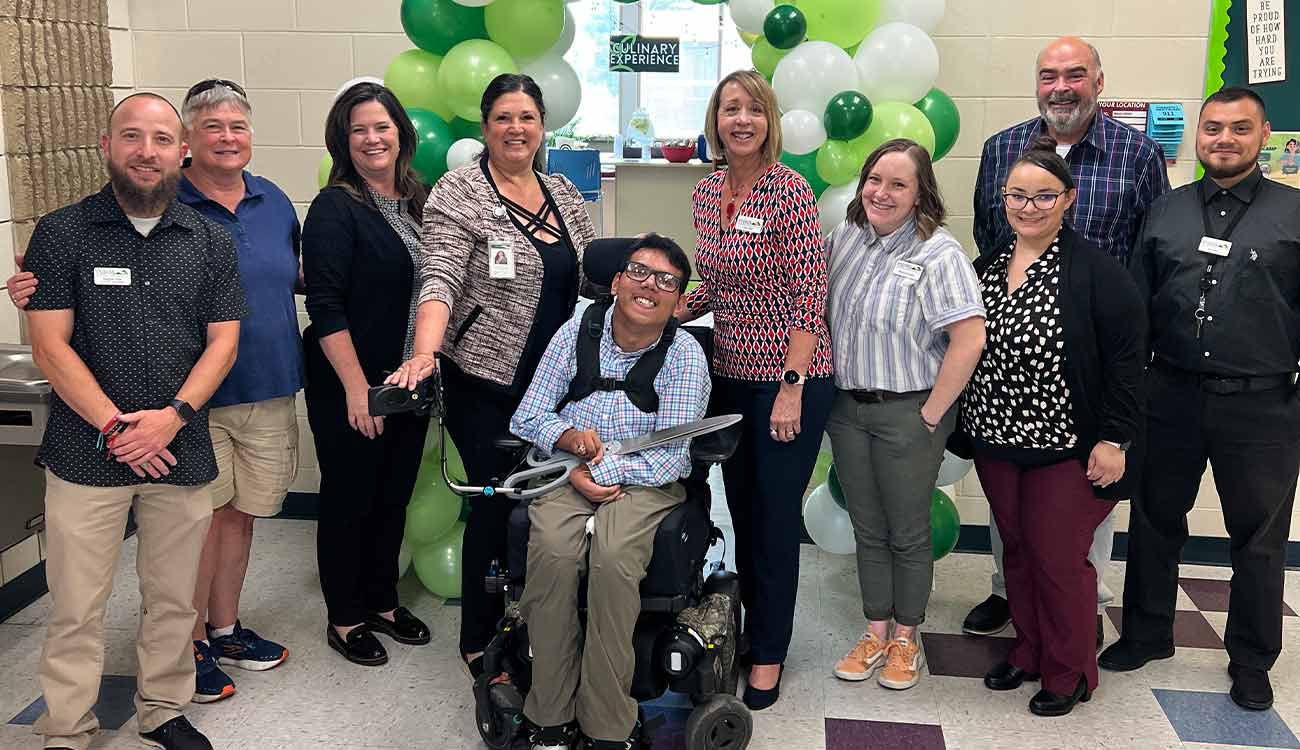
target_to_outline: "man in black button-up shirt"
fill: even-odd
[[[1194,503],[1207,460],[1212,467],[1230,541],[1234,574],[1225,641],[1233,680],[1232,697],[1242,707],[1263,710],[1273,702],[1267,673],[1280,653],[1284,558],[1300,461],[1300,402],[1293,381],[1300,355],[1300,191],[1264,178],[1255,162],[1270,133],[1261,99],[1247,88],[1228,88],[1208,98],[1198,122],[1196,150],[1207,176],[1154,202],[1132,253],[1130,267],[1148,304],[1151,336],[1146,458],[1141,490],[1133,500],[1121,640],[1100,655],[1100,666],[1123,671],[1172,655],[1178,564],[1188,533],[1186,517]]]
[[[194,692],[195,665],[189,636],[196,616],[191,600],[212,507],[207,485],[217,474],[204,406],[234,362],[245,302],[238,278],[235,246],[226,230],[175,200],[182,149],[180,116],[163,97],[136,93],[116,106],[101,144],[111,181],[101,192],[47,215],[37,224],[24,264],[42,280],[26,309],[35,359],[55,390],[38,462],[46,468],[47,579],[54,604],[39,672],[47,708],[35,726],[49,747],[85,748],[99,725],[91,710],[98,693],[103,650],[102,623],[128,511],[134,504],[139,531],[138,562],[143,609],[140,633],[137,714],[143,737],[169,750],[210,750],[211,746],[180,714]]]

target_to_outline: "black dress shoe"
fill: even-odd
[[[1029,701],[1029,708],[1032,713],[1040,716],[1051,717],[1062,716],[1070,713],[1077,703],[1090,701],[1091,693],[1088,689],[1085,677],[1081,676],[1073,693],[1066,695],[1059,695],[1046,689],[1041,690]]]
[[[1002,631],[1011,623],[1011,616],[1007,599],[997,595],[990,595],[986,600],[972,609],[963,622],[962,629],[964,633],[975,635],[992,635]]]
[[[430,631],[427,625],[413,615],[407,608],[398,606],[394,611],[394,620],[390,621],[378,614],[372,614],[367,617],[365,622],[372,630],[385,634],[400,643],[410,645],[424,645],[429,643],[431,639]]]
[[[1105,637],[1104,636],[1103,615],[1099,613],[1096,620],[1097,627],[1096,634],[1096,647],[1099,651],[1104,644]]]
[[[1174,647],[1170,644],[1155,644],[1132,641],[1121,637],[1118,641],[1105,649],[1098,657],[1098,665],[1103,669],[1120,672],[1136,670],[1153,660],[1171,658],[1174,654]]]
[[[996,665],[987,672],[983,678],[984,684],[988,689],[996,691],[1006,691],[1018,689],[1026,681],[1036,681],[1040,680],[1040,675],[1028,672],[1012,665],[1006,660]]]
[[[1230,662],[1228,669],[1229,674],[1233,681],[1230,696],[1237,705],[1250,710],[1261,711],[1271,708],[1275,699],[1267,671]]]
[[[330,647],[337,651],[351,662],[365,666],[378,666],[388,662],[388,655],[384,647],[369,629],[369,625],[363,624],[351,629],[345,640],[332,625],[327,625],[327,640]]]
[[[213,750],[213,746],[206,737],[191,725],[184,716],[178,716],[168,721],[151,731],[138,733],[142,743],[149,747],[160,748],[164,750]]]
[[[784,665],[781,665],[776,684],[771,689],[758,689],[747,683],[743,699],[744,704],[752,711],[758,711],[766,709],[775,704],[779,698],[780,692],[780,684],[784,671]]]

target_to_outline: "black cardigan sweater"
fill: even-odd
[[[1094,494],[1100,499],[1117,500],[1131,497],[1138,484],[1143,459],[1145,348],[1148,326],[1145,308],[1136,285],[1125,267],[1066,225],[1059,232],[1062,267],[1059,298],[1065,344],[1064,372],[1072,404],[1072,415],[1080,447],[1078,457],[1085,465],[1093,446],[1103,440],[1129,444],[1124,477],[1106,488],[1094,487]],[[962,434],[960,423],[948,447],[957,455],[969,458],[973,452],[970,436]],[[975,269],[980,278],[997,254],[993,252],[974,261]]]

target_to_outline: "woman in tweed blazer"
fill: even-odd
[[[413,356],[389,381],[410,387],[439,368],[448,399],[444,423],[461,455],[470,484],[485,484],[509,471],[508,459],[493,447],[493,439],[508,434],[508,424],[552,335],[571,317],[582,282],[581,255],[596,235],[579,192],[564,176],[542,174],[538,152],[544,141],[545,106],[539,86],[527,75],[505,74],[494,79],[482,97],[481,112],[485,149],[479,160],[445,174],[434,187],[425,206],[420,271],[423,280]],[[459,648],[473,675],[481,672],[481,655],[503,613],[501,597],[486,594],[484,580],[494,560],[505,561],[506,521],[513,505],[498,498],[472,498],[462,551],[462,618]]]

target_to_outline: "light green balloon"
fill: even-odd
[[[754,68],[761,74],[770,81],[777,65],[791,50],[775,48],[766,38],[760,36],[752,46],[751,57]]]
[[[843,48],[848,48],[860,43],[876,25],[880,15],[880,0],[793,0],[793,4],[804,13],[807,24],[806,39],[831,42]]]
[[[413,566],[420,581],[431,593],[443,598],[455,598],[461,596],[461,557],[465,524],[458,521],[448,532],[431,543],[417,548],[412,555]]]
[[[564,13],[563,0],[494,0],[484,8],[487,36],[506,50],[517,60],[530,60],[541,56],[558,42],[563,30]]]
[[[849,142],[867,156],[882,144],[892,139],[903,138],[913,140],[924,148],[933,156],[936,144],[936,140],[934,128],[924,114],[915,106],[901,102],[874,103],[874,112],[871,124],[865,133]]]
[[[385,72],[384,83],[394,94],[406,109],[418,108],[430,111],[445,121],[450,121],[455,115],[446,103],[438,84],[438,70],[442,62],[441,56],[419,49],[411,49],[400,54],[391,61]]]
[[[461,498],[439,484],[426,483],[417,485],[414,491],[412,502],[407,506],[404,537],[413,546],[417,547],[433,542],[449,531],[459,518],[461,507]]]
[[[853,142],[828,140],[819,149],[817,153],[816,166],[818,175],[830,185],[842,185],[852,181],[857,177],[866,159],[859,158],[860,150],[854,147]]]
[[[504,73],[518,73],[519,69],[511,55],[500,45],[492,41],[481,39],[472,39],[460,43],[451,49],[443,59],[438,71],[438,83],[446,102],[457,116],[474,121],[480,120],[480,102],[485,89],[495,77]]]
[[[318,165],[318,170],[317,177],[319,189],[323,189],[328,183],[333,163],[330,155],[326,152],[322,157]]]

